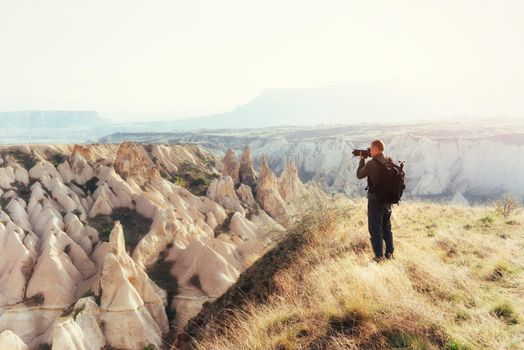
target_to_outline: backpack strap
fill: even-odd
[[[366,190],[370,192],[370,193],[374,191],[376,184],[372,184],[370,181],[369,176],[367,178],[367,185],[365,189]],[[372,157],[371,161],[374,161],[379,164],[383,167],[383,164],[379,161],[376,158]]]
[[[384,172],[386,168],[386,164],[390,164],[388,163],[392,163],[391,157],[390,159],[388,156],[388,160],[387,162],[385,165],[385,163],[380,162],[378,159],[374,158],[371,158],[378,164],[379,164],[381,170],[380,173],[378,182],[383,180]],[[372,186],[369,185],[369,176],[368,179],[368,187],[372,187],[371,188],[373,191],[377,185],[378,184],[372,184]]]

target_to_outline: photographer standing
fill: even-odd
[[[391,217],[392,211],[391,204],[380,199],[376,192],[377,185],[381,186],[381,181],[384,181],[383,170],[386,164],[392,164],[392,159],[384,157],[384,151],[385,147],[383,141],[376,140],[371,143],[370,152],[372,160],[365,162],[366,155],[360,152],[360,162],[356,174],[357,178],[360,179],[367,177],[368,183],[368,228],[370,235],[371,244],[375,255],[374,260],[378,262],[383,261],[384,258],[389,259],[393,258],[394,247],[393,242],[393,235],[391,229]],[[383,240],[385,243],[385,255],[383,251]]]

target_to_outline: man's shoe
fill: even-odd
[[[386,259],[390,260],[394,259],[394,257],[393,253],[386,253],[385,256]]]
[[[379,257],[375,256],[373,259],[373,261],[377,263],[381,263],[384,262],[384,257]]]

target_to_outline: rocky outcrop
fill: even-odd
[[[129,142],[124,142],[118,148],[114,165],[115,171],[125,180],[133,179],[137,184],[142,185],[144,184],[147,178],[149,168],[154,164],[147,155],[144,149]]]
[[[104,333],[105,325],[100,318],[100,309],[93,296],[80,299],[60,317],[56,318],[54,323],[45,335],[45,344],[53,344],[53,348],[62,349],[87,350],[97,350],[106,346],[106,339]]]
[[[249,207],[254,208],[258,207],[258,205],[253,195],[253,192],[251,187],[245,184],[241,184],[236,191],[236,193],[239,199]]]
[[[289,217],[289,210],[279,191],[278,181],[275,175],[269,167],[266,156],[263,155],[261,163],[258,182],[256,188],[256,198],[262,209],[269,213],[275,220],[286,227],[291,226],[291,221]]]
[[[254,197],[252,184],[239,183],[236,187],[231,176],[220,176],[221,162],[212,154],[194,146],[141,145],[126,143],[121,145],[37,146],[0,147],[0,343],[13,348],[35,348],[45,344],[68,349],[99,349],[106,346],[122,349],[137,349],[151,345],[163,347],[162,339],[176,327],[180,328],[199,311],[204,302],[214,300],[228,289],[242,271],[254,261],[270,243],[270,232],[284,230],[281,224],[290,225],[291,219],[285,216],[292,211],[295,194],[301,187],[290,169],[289,176],[278,180],[265,162]],[[199,186],[208,184],[206,197],[191,192],[191,179],[199,179]],[[244,159],[252,175],[243,179],[255,179],[251,161]],[[284,192],[286,200],[279,193],[288,184],[294,188]],[[239,166],[232,174],[241,174]]]
[[[306,187],[299,178],[297,169],[293,160],[288,165],[284,170],[278,180],[278,185],[279,191],[283,199],[287,203],[291,203],[295,201],[300,199],[308,193]]]
[[[261,162],[262,155],[267,155],[271,169],[280,175],[290,161],[294,161],[302,183],[316,182],[326,191],[333,193],[342,192],[351,197],[365,196],[365,182],[357,179],[355,175],[359,160],[351,154],[354,149],[368,147],[370,142],[378,137],[386,143],[386,153],[394,159],[406,161],[407,180],[404,198],[437,198],[451,200],[455,192],[461,193],[469,202],[482,202],[499,198],[503,193],[510,193],[524,201],[524,183],[520,175],[524,170],[524,161],[514,155],[524,153],[524,124],[522,119],[478,120],[470,119],[459,123],[442,121],[407,124],[369,124],[304,127],[292,127],[253,129],[240,133],[221,129],[219,138],[216,131],[207,131],[163,134],[156,136],[152,134],[146,135],[151,140],[168,137],[171,142],[192,142],[205,145],[221,156],[227,148],[233,148],[237,153],[248,147],[256,168]],[[240,161],[240,181],[249,184],[243,177],[243,156]],[[146,136],[125,134],[131,138],[142,138]],[[485,171],[488,158],[490,171]]]
[[[100,280],[101,301],[100,306],[100,318],[104,325],[104,333],[107,343],[114,348],[133,349],[142,348],[151,343],[158,348],[162,345],[162,335],[168,332],[168,321],[164,309],[163,298],[165,294],[154,285],[145,272],[133,260],[126,252],[122,227],[118,221],[110,234],[109,252],[104,256]]]
[[[251,156],[251,152],[248,146],[244,146],[240,160],[239,173],[240,182],[249,186],[252,187],[256,186],[257,179],[253,164],[253,161]]]
[[[15,334],[11,331],[10,330],[6,330],[1,333],[0,334],[0,349],[19,350],[27,350],[28,348],[26,344]]]
[[[233,181],[231,177],[227,176],[227,177],[220,179],[215,179],[210,185],[207,192],[207,197],[223,206],[228,209],[238,211],[244,211],[241,204],[239,199],[235,191]]]
[[[461,193],[457,192],[456,192],[450,201],[451,204],[465,206],[469,206],[469,202],[468,201]]]
[[[235,151],[230,148],[226,152],[223,162],[223,172],[222,172],[224,177],[229,176],[232,180],[235,186],[240,183],[239,172],[239,165],[237,157]]]

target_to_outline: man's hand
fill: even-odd
[[[360,158],[361,160],[365,159],[365,158],[362,152],[360,152]]]

